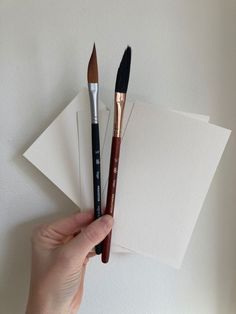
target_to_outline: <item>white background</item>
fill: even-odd
[[[30,235],[33,224],[57,218],[75,211],[76,207],[51,183],[27,161],[21,155],[86,83],[87,65],[93,42],[96,41],[99,64],[101,95],[106,102],[113,102],[113,91],[117,67],[127,42],[133,49],[132,69],[129,88],[129,98],[142,100],[185,111],[208,114],[213,122],[236,131],[236,0],[161,0],[131,1],[27,0],[0,0],[0,205],[0,314],[23,314],[28,291],[30,263]],[[147,258],[136,256],[112,256],[110,264],[103,266],[96,257],[89,265],[86,280],[85,295],[80,314],[230,314],[236,312],[236,160],[236,136],[233,132],[218,169],[196,226],[181,270],[177,271]]]

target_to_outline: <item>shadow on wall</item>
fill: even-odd
[[[24,180],[29,184],[29,191],[33,192],[39,190],[39,194],[45,194],[53,204],[52,210],[48,210],[48,214],[33,220],[22,223],[11,228],[6,235],[6,253],[3,257],[0,282],[0,313],[9,314],[13,314],[24,313],[28,295],[30,274],[31,250],[30,238],[33,227],[37,224],[54,220],[78,210],[78,208],[52,183],[21,155],[30,146],[39,135],[55,118],[75,95],[77,90],[74,87],[79,85],[77,79],[77,73],[71,70],[76,62],[71,57],[69,66],[65,62],[66,56],[62,55],[61,71],[57,81],[53,89],[49,89],[44,83],[45,74],[42,69],[43,65],[37,59],[32,66],[30,63],[29,75],[25,77],[30,77],[30,71],[33,67],[37,75],[35,79],[40,90],[39,96],[37,89],[28,89],[28,95],[26,100],[31,110],[29,120],[25,121],[22,118],[22,127],[16,131],[25,142],[19,144],[20,141],[16,141],[15,150],[16,152],[11,161],[28,180]],[[27,202],[27,195],[25,195],[25,209],[31,211],[32,209],[32,203]],[[27,122],[31,123],[29,126],[23,124]],[[33,124],[31,119],[35,119],[35,124]],[[41,204],[36,204],[37,208]],[[13,198],[14,205],[16,201]],[[24,206],[22,203],[18,206]],[[54,104],[58,104],[57,108]]]
[[[218,281],[217,285],[218,289],[218,314],[227,313],[227,314],[236,313],[236,246],[231,243],[235,243],[236,217],[236,151],[236,116],[235,93],[236,72],[235,45],[235,21],[236,3],[233,1],[224,1],[221,5],[221,20],[222,24],[220,30],[220,58],[219,62],[220,66],[219,80],[218,101],[219,107],[218,114],[215,118],[226,127],[232,130],[232,132],[221,163],[219,168],[221,172],[218,182],[218,209],[221,211],[217,213],[218,221],[218,252]],[[228,308],[224,308],[227,303]]]
[[[33,228],[34,230],[34,225],[55,220],[70,214],[78,210],[78,207],[71,202],[60,190],[23,157],[18,153],[14,160],[14,162],[23,173],[29,177],[29,184],[36,185],[36,189],[49,196],[47,197],[53,200],[54,205],[53,209],[46,211],[51,214],[44,215],[33,220],[17,225],[10,229],[6,235],[6,245],[7,251],[3,258],[2,263],[3,267],[0,284],[0,293],[1,299],[5,301],[0,303],[0,313],[13,314],[24,313],[28,295],[29,288],[30,272],[31,250],[31,243],[30,241]],[[25,195],[25,206],[30,212],[32,205],[27,203],[27,195]],[[37,208],[41,204],[36,204]],[[14,298],[14,302],[11,302],[12,298]],[[35,208],[34,212],[38,210]]]

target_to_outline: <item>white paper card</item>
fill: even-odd
[[[147,104],[135,103],[123,141],[122,140],[115,211],[115,226],[113,232],[113,241],[138,253],[154,257],[176,268],[180,267],[185,252],[202,205],[214,174],[230,134],[229,130],[178,114],[168,111],[160,110]]]
[[[77,118],[76,113],[79,111],[90,111],[90,107],[88,93],[87,89],[83,89],[72,101],[58,116],[51,124],[28,149],[24,154],[24,157],[30,161],[56,185],[76,204],[80,207],[80,201],[81,197],[80,192],[81,188],[80,183],[79,150],[78,139]],[[99,107],[101,111],[106,109],[103,103],[99,102]],[[101,141],[104,141],[104,133]]]

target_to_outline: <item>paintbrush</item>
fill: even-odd
[[[99,89],[98,78],[98,68],[97,63],[96,48],[94,43],[92,54],[89,61],[87,74],[89,95],[90,99],[91,119],[92,143],[92,151],[93,173],[93,185],[94,207],[94,218],[96,219],[102,216],[101,209],[101,182],[100,159],[100,147],[99,130],[98,107],[98,93]],[[101,254],[102,250],[102,245],[100,242],[95,248],[96,254]]]
[[[105,213],[113,216],[114,212],[117,181],[118,170],[120,150],[121,141],[122,121],[126,98],[126,94],[128,86],[130,72],[131,54],[131,48],[128,46],[124,53],[119,67],[116,79],[115,91],[114,108],[114,122],[112,143],[111,148],[110,163],[108,185]],[[111,238],[112,233],[110,232],[104,240],[102,244],[102,262],[106,263],[109,261]]]

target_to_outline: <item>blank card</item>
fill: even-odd
[[[135,102],[126,132],[122,141],[115,212],[115,221],[117,228],[114,228],[113,241],[118,244],[138,253],[153,257],[174,267],[180,267],[185,252],[212,179],[230,134],[229,130],[189,117],[165,110],[161,110],[149,105]]]
[[[88,93],[86,89],[83,89],[59,115],[26,151],[23,155],[30,161],[56,185],[76,204],[80,207],[81,191],[81,182],[79,154],[78,131],[77,118],[76,114],[80,111],[84,112],[89,112],[90,110]],[[103,142],[105,137],[104,128],[101,128],[100,134],[101,138],[100,141]],[[99,104],[100,112],[107,109],[101,101]]]

